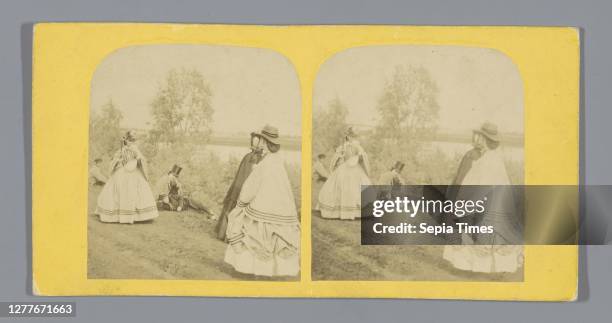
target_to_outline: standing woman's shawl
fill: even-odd
[[[111,175],[115,173],[119,168],[124,167],[129,170],[133,170],[136,166],[147,181],[148,181],[146,160],[136,145],[133,144],[129,145],[124,145],[116,152],[112,161],[111,162]]]
[[[451,186],[446,190],[445,195],[446,199],[451,200],[455,200],[459,187],[462,183],[465,177],[471,169],[474,162],[479,159],[482,155],[481,151],[477,148],[473,148],[466,153],[462,158],[455,177],[453,181]]]
[[[370,176],[370,165],[367,153],[365,151],[361,146],[357,140],[353,141],[353,144],[356,148],[358,152],[359,160],[359,164],[361,165],[365,172],[367,176]]]
[[[370,173],[368,156],[356,140],[347,140],[337,150],[332,166],[335,166],[330,177],[324,184],[318,195],[318,208],[321,212],[321,217],[351,220],[361,217],[361,187],[364,185],[372,185],[368,175]]]
[[[487,151],[477,159],[472,161],[471,167],[462,180],[456,196],[456,200],[473,200],[475,189],[468,186],[484,186],[487,191],[478,191],[478,197],[487,196],[487,202],[484,215],[472,220],[474,224],[484,226],[493,226],[494,234],[481,234],[474,237],[464,234],[462,238],[464,246],[445,246],[443,257],[459,269],[477,272],[514,272],[522,265],[522,246],[509,244],[520,244],[520,235],[518,225],[518,215],[509,178],[501,154],[498,149]],[[470,245],[474,241],[478,241],[482,245]]]
[[[256,165],[262,158],[261,152],[257,151],[251,151],[244,156],[240,164],[233,181],[225,196],[223,203],[223,207],[218,221],[216,227],[217,238],[221,240],[225,240],[228,221],[228,213],[236,206],[239,194],[245,181],[251,173],[254,165]]]
[[[339,165],[341,165],[344,161],[344,145],[339,145],[336,149],[332,158],[330,162],[329,168],[332,173]]]
[[[330,166],[330,169],[334,170],[340,165],[344,163],[348,163],[348,165],[353,166],[359,164],[367,175],[370,176],[370,165],[369,160],[367,154],[360,144],[357,140],[352,140],[350,141],[346,141],[340,146],[336,150],[336,152]]]
[[[145,221],[153,219],[157,217],[158,213],[155,200],[150,185],[147,180],[145,159],[135,144],[123,144],[121,148],[115,155],[112,162],[112,175],[99,194],[95,213],[99,215],[102,222],[108,222],[131,223]]]
[[[510,182],[503,159],[498,149],[493,150],[489,150],[479,158],[473,161],[470,169],[461,181],[461,185],[510,185]]]
[[[482,155],[481,151],[477,148],[473,148],[465,154],[461,161],[456,175],[452,185],[461,185],[461,184],[468,173],[471,169],[474,162],[479,159]]]
[[[487,152],[480,158],[473,163],[472,167],[463,180],[461,185],[465,188],[460,188],[456,199],[470,200],[484,196],[488,198],[485,212],[482,216],[482,219],[476,224],[483,225],[492,225],[495,230],[495,235],[489,234],[478,235],[476,238],[480,240],[485,239],[491,243],[501,244],[502,243],[511,243],[518,244],[522,243],[519,231],[520,220],[519,219],[520,215],[519,211],[516,207],[516,202],[509,177],[502,156],[498,149]],[[480,192],[470,189],[469,186],[481,186]],[[499,241],[492,241],[495,239]]]
[[[289,224],[298,224],[297,212],[294,198],[292,190],[283,161],[280,155],[276,153],[269,153],[254,167],[252,172],[243,184],[237,206],[244,207],[247,215],[256,220],[262,222],[282,225]]]
[[[224,261],[233,266],[236,271],[249,274],[268,276],[296,276],[299,272],[300,236],[300,229],[294,197],[282,157],[277,153],[268,153],[254,168],[242,187],[237,207],[228,214],[227,237],[229,244],[225,254]]]

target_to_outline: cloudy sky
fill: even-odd
[[[331,100],[337,97],[349,108],[349,123],[371,125],[377,121],[376,105],[386,80],[390,79],[396,65],[413,66],[421,66],[427,69],[438,86],[439,90],[438,102],[440,106],[439,128],[451,131],[468,131],[487,120],[497,123],[501,131],[523,133],[523,84],[517,69],[513,62],[501,52],[489,49],[454,46],[377,46],[353,48],[339,53],[324,63],[319,72],[315,85],[313,101],[315,108],[326,107]]]
[[[289,61],[276,52],[264,49],[222,46],[190,45],[153,45],[128,47],[110,54],[99,66],[92,79],[91,107],[95,111],[111,99],[124,114],[123,127],[136,128],[148,128],[151,121],[150,104],[169,70],[176,68],[193,68],[199,70],[210,85],[213,92],[212,104],[215,111],[213,118],[213,130],[218,134],[245,133],[269,123],[275,125],[285,134],[301,135],[301,103],[299,83],[293,67]],[[324,107],[337,96],[349,107],[349,123],[371,125],[377,121],[376,104],[384,85],[397,65],[425,67],[438,85],[440,110],[439,128],[451,131],[468,131],[487,120],[497,123],[501,131],[523,133],[523,84],[516,67],[506,55],[490,49],[454,46],[394,46],[361,47],[342,51],[329,59],[321,66],[314,85],[314,109]]]
[[[111,99],[122,112],[124,117],[122,126],[132,128],[148,128],[151,121],[150,106],[168,71],[174,68],[192,68],[200,71],[213,91],[212,105],[215,111],[213,117],[213,129],[216,134],[247,133],[259,128],[268,123],[277,127],[282,134],[301,135],[301,102],[299,84],[295,71],[290,62],[281,55],[269,50],[261,49],[224,46],[189,45],[154,45],[152,46],[138,46],[121,49],[109,55],[98,67],[92,79],[91,109],[97,110]]]

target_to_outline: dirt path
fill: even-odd
[[[193,211],[177,212],[160,211],[160,216],[153,221],[131,225],[102,223],[93,213],[97,192],[93,190],[90,194],[88,222],[88,277],[92,279],[191,279],[214,280],[261,280],[265,279],[241,274],[234,271],[232,267],[223,261],[226,245],[214,236],[215,222],[207,220],[205,215]],[[514,274],[478,274],[465,272],[454,269],[441,258],[443,246],[360,246],[360,221],[327,220],[314,215],[312,219],[313,280],[439,280],[522,281],[522,272]]]
[[[395,281],[400,280],[433,281],[522,281],[522,270],[516,273],[508,274],[485,274],[468,272],[455,269],[442,258],[443,246],[433,245],[429,246],[409,245],[385,246],[361,246],[360,241],[360,221],[333,220],[325,219],[313,214],[312,223],[312,243],[313,259],[312,270],[313,280],[380,280]]]
[[[176,212],[161,211],[159,217],[149,222],[134,224],[120,224],[102,223],[93,212],[96,192],[91,192],[88,225],[88,277],[92,279],[98,278],[115,279],[192,279],[215,280],[265,280],[265,279],[237,273],[223,259],[227,245],[215,237],[214,232],[215,222],[207,219],[206,215],[192,211]]]

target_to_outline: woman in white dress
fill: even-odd
[[[369,161],[366,153],[357,140],[355,139],[356,135],[350,127],[346,132],[343,144],[337,148],[336,153],[332,161],[330,169],[332,170],[331,176],[327,180],[321,189],[318,197],[319,209],[323,218],[350,220],[361,217],[361,185],[371,185],[369,177]]]
[[[263,156],[260,162],[254,166],[252,171],[242,186],[236,207],[228,214],[227,238],[229,243],[225,255],[225,262],[229,263],[238,272],[262,276],[296,276],[299,272],[300,236],[300,227],[294,197],[282,156],[277,152],[280,148],[278,131],[275,127],[265,126],[261,132],[254,134],[262,139],[259,144],[263,146]]]
[[[128,131],[121,141],[121,147],[116,153],[112,161],[112,175],[98,196],[97,205],[95,213],[99,215],[102,222],[131,223],[150,220],[158,217],[158,212],[151,188],[146,176],[146,165],[145,158],[139,150],[135,143],[136,139],[132,131]]]
[[[443,258],[450,262],[455,268],[468,271],[488,273],[499,272],[515,272],[523,265],[523,249],[519,232],[519,223],[517,211],[509,177],[499,147],[499,140],[497,126],[488,122],[479,129],[475,130],[473,139],[474,149],[468,152],[461,163],[454,185],[460,185],[457,190],[455,199],[464,199],[475,192],[474,186],[488,190],[479,194],[487,197],[487,204],[484,213],[481,218],[471,220],[482,226],[491,226],[495,229],[493,234],[482,234],[475,237],[468,234],[461,234],[461,245],[448,245],[444,247]],[[492,185],[492,189],[487,188]]]

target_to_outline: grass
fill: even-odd
[[[312,280],[363,280],[386,281],[504,281],[523,281],[523,267],[515,273],[475,273],[456,269],[442,257],[444,245],[361,245],[361,220],[352,221],[323,219],[316,212],[312,216]],[[458,166],[461,156],[448,156],[437,149],[421,155],[417,164],[407,164],[403,176],[409,184],[438,184],[451,182]],[[375,182],[388,165],[392,164],[393,160],[370,156],[373,172],[371,179]],[[506,162],[511,181],[517,184],[522,183],[523,165],[518,162]],[[312,184],[313,207],[315,205],[321,185]]]

